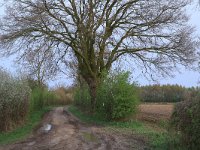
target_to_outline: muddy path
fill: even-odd
[[[138,136],[131,134],[124,134],[120,132],[115,132],[103,129],[105,127],[99,127],[83,123],[76,118],[72,114],[62,107],[58,107],[53,110],[45,115],[43,120],[41,124],[37,128],[29,138],[24,141],[2,147],[0,147],[0,150],[133,150],[140,150],[147,149],[145,140]]]

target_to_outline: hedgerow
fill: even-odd
[[[200,149],[200,95],[199,95],[194,98],[189,100],[178,103],[176,106],[172,116],[171,123],[175,128],[176,130],[177,131],[181,133],[183,143],[187,146],[188,149],[195,150]]]
[[[16,126],[24,122],[29,111],[29,98],[31,90],[30,89],[26,81],[22,79],[14,77],[8,72],[0,68],[0,132],[10,130]]]

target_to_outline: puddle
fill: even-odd
[[[47,124],[43,125],[44,126],[40,129],[43,131],[46,133],[47,133],[52,129],[52,125],[50,124]]]

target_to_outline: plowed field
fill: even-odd
[[[172,114],[174,106],[174,104],[169,104],[171,103],[166,104],[162,104],[156,103],[150,104],[146,103],[148,104],[141,104],[139,107],[139,113],[137,117],[140,120],[145,121],[156,122],[160,120],[169,120]]]

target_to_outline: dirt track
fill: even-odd
[[[116,132],[106,130],[102,127],[93,126],[91,125],[85,124],[81,122],[75,117],[67,111],[63,111],[63,107],[59,107],[45,115],[43,121],[34,132],[27,140],[16,143],[8,146],[0,147],[0,150],[132,150],[130,149],[136,150],[140,150],[147,149],[145,140],[137,135],[130,134],[114,131]],[[49,132],[42,130],[42,127],[47,124],[51,124],[53,126]]]

